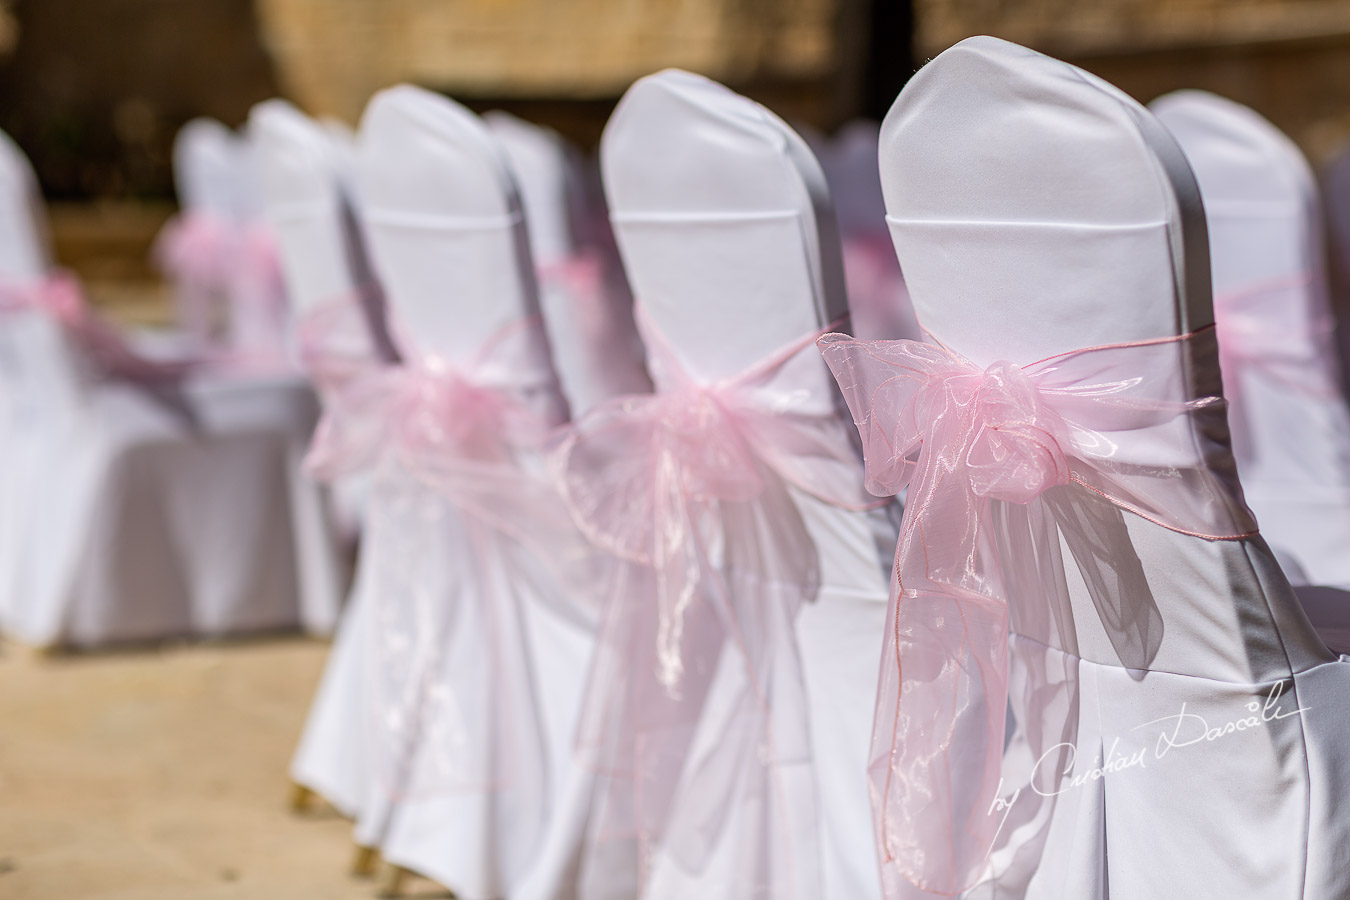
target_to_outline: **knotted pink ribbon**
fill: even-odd
[[[170,361],[149,359],[134,351],[117,327],[96,314],[86,301],[77,278],[66,272],[57,272],[41,280],[24,284],[6,283],[0,286],[0,312],[32,311],[47,315],[57,322],[75,346],[101,375],[146,384],[162,383],[180,378],[197,365],[199,360],[187,359]]]
[[[388,527],[371,523],[369,558],[377,668],[378,773],[390,794],[423,796],[435,792],[496,790],[510,781],[518,791],[536,791],[544,766],[541,737],[530,733],[533,711],[527,657],[518,645],[520,585],[536,579],[530,595],[554,603],[557,613],[586,622],[593,614],[586,601],[591,555],[553,489],[530,459],[559,428],[563,412],[545,396],[556,393],[550,370],[538,364],[539,326],[536,318],[514,323],[492,337],[475,357],[455,367],[430,354],[409,353],[413,363],[390,365],[378,361],[359,302],[353,296],[322,305],[301,320],[300,358],[323,397],[324,413],[305,465],[322,478],[388,464],[424,488],[410,491],[404,479],[383,483],[374,516],[385,514],[391,504],[404,509]],[[413,766],[414,758],[434,759],[433,768]],[[446,571],[447,558],[460,563]]]
[[[826,335],[818,343],[851,408],[865,446],[868,488],[881,495],[909,488],[895,565],[887,641],[879,686],[869,775],[888,898],[902,896],[905,883],[937,894],[958,894],[982,880],[1000,820],[989,812],[999,784],[1008,691],[1008,602],[1043,604],[1050,587],[1022,582],[1000,561],[1042,554],[1023,517],[1000,517],[1023,525],[996,539],[998,504],[1037,504],[1046,491],[1083,489],[1165,528],[1208,540],[1233,540],[1256,533],[1226,454],[1216,454],[1214,464],[1169,465],[1130,461],[1125,432],[1151,432],[1191,447],[1200,435],[1223,435],[1221,397],[1189,398],[1187,371],[1214,371],[1216,348],[1213,327],[1183,336],[1072,351],[1024,366],[1001,361],[983,369],[940,345],[901,341],[858,342],[844,335]]]
[[[617,398],[593,409],[565,435],[551,459],[562,492],[583,532],[618,560],[602,620],[579,731],[579,750],[607,782],[594,802],[592,852],[614,837],[637,841],[640,869],[658,847],[695,870],[708,860],[732,809],[761,816],[752,829],[738,822],[746,860],[774,859],[778,869],[763,873],[747,862],[737,896],[818,897],[817,847],[794,844],[793,829],[814,830],[814,812],[784,793],[780,768],[809,760],[805,701],[792,624],[799,606],[813,597],[819,582],[817,553],[790,493],[792,488],[839,506],[861,509],[879,504],[865,495],[857,451],[836,412],[803,409],[809,391],[772,395],[760,393],[790,362],[809,352],[818,333],[805,336],[737,377],[706,386],[684,373],[654,327],[643,326],[661,394]],[[691,764],[691,746],[723,656],[738,659],[733,678],[722,665],[723,730],[712,754]]]
[[[506,485],[536,489],[545,487],[539,479],[522,476],[516,456],[521,452],[539,451],[563,419],[557,408],[540,408],[525,399],[538,386],[495,383],[482,377],[484,370],[509,371],[523,349],[542,340],[536,318],[511,324],[492,337],[476,357],[462,367],[452,366],[434,357],[422,357],[422,362],[388,365],[376,357],[363,314],[353,297],[321,305],[303,319],[299,328],[300,360],[322,396],[325,409],[305,463],[316,476],[327,479],[371,466],[382,456],[391,455],[399,464],[434,487],[447,491],[474,507],[478,514],[507,528],[516,528],[492,489]]]

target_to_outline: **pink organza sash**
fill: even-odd
[[[566,290],[575,297],[586,299],[599,298],[604,288],[604,264],[598,253],[587,250],[539,266],[538,275],[542,283],[557,285]]]
[[[1254,285],[1246,289],[1216,295],[1214,301],[1221,358],[1239,368],[1258,368],[1292,390],[1320,395],[1329,391],[1334,393],[1337,375],[1334,369],[1331,344],[1336,322],[1328,311],[1324,311],[1300,327],[1284,323],[1290,316],[1283,310],[1292,305],[1307,306],[1306,294],[1311,288],[1310,276],[1302,274]]]
[[[1021,367],[1001,361],[982,369],[940,345],[901,341],[860,342],[839,333],[822,337],[819,345],[849,404],[865,446],[868,487],[878,495],[909,489],[896,559],[887,641],[880,677],[869,775],[888,896],[900,896],[904,882],[938,894],[959,894],[982,879],[1000,819],[988,812],[998,790],[1008,691],[1008,598],[1029,607],[1049,602],[1055,576],[1033,562],[1044,551],[1026,516],[1002,515],[1004,507],[1033,509],[1056,490],[1081,489],[1166,528],[1208,540],[1232,540],[1256,533],[1232,470],[1131,462],[1127,441],[1186,422],[1193,433],[1222,434],[1222,398],[1190,399],[1185,374],[1216,364],[1213,327],[1180,337],[1076,350]]]
[[[301,361],[323,398],[324,411],[305,462],[310,472],[323,480],[371,467],[385,458],[452,501],[469,515],[547,557],[584,556],[570,518],[542,471],[532,471],[525,460],[541,451],[565,420],[552,370],[537,351],[544,339],[537,316],[512,323],[487,340],[478,354],[459,367],[423,354],[410,354],[420,362],[389,365],[378,359],[360,303],[352,296],[319,306],[302,320],[299,331]]]
[[[193,338],[203,344],[211,338],[216,313],[214,306],[226,294],[231,276],[235,239],[233,226],[219,216],[202,211],[186,211],[171,218],[158,235],[152,250],[152,258],[177,287],[178,315],[182,328]]]
[[[696,872],[732,837],[743,860],[736,897],[819,897],[813,798],[783,772],[810,761],[806,703],[793,629],[796,612],[819,588],[818,556],[789,489],[795,488],[830,503],[856,510],[880,505],[864,492],[857,448],[838,413],[804,411],[805,391],[768,398],[762,391],[787,365],[809,353],[818,333],[805,336],[737,377],[702,385],[684,373],[654,327],[642,325],[661,393],[617,398],[594,408],[568,431],[550,458],[563,494],[583,532],[615,559],[578,732],[578,752],[599,775],[587,853],[614,858],[614,841],[633,841],[642,883],[651,855],[658,850]],[[718,736],[708,751],[695,755],[695,731]],[[704,719],[711,697],[718,697],[714,722]]]
[[[146,358],[131,347],[117,327],[96,314],[85,299],[78,280],[69,273],[57,272],[42,280],[33,282],[0,284],[0,312],[30,311],[48,315],[59,324],[74,345],[102,376],[146,384],[158,384],[179,379],[200,363],[195,359],[166,361]]]
[[[1316,317],[1300,326],[1285,323],[1292,317],[1302,322],[1311,288],[1311,276],[1303,273],[1256,284],[1244,289],[1215,295],[1214,304],[1225,390],[1230,406],[1229,421],[1236,438],[1235,447],[1240,456],[1255,444],[1244,380],[1253,374],[1278,386],[1281,390],[1322,401],[1331,401],[1339,397],[1340,391],[1333,337],[1336,323],[1328,311],[1322,309]]]
[[[392,388],[385,371],[388,364],[376,354],[357,292],[319,304],[298,319],[296,333],[299,363],[321,396],[324,410],[304,464],[311,474],[325,481],[371,466],[380,452],[385,417],[391,414],[384,405]]]
[[[548,398],[557,392],[551,369],[538,362],[537,348],[545,341],[537,317],[511,323],[487,340],[475,356],[462,365],[452,365],[434,356],[411,354],[418,361],[389,366],[377,356],[359,299],[354,295],[320,305],[303,318],[298,329],[300,360],[323,397],[325,410],[305,464],[314,475],[327,479],[369,466],[387,453],[424,479],[443,486],[453,482],[469,495],[478,493],[472,478],[460,479],[449,470],[462,464],[479,475],[478,467],[502,464],[518,469],[517,453],[540,450],[565,418],[565,412]],[[489,502],[480,512],[495,520],[495,503]]]
[[[274,233],[268,225],[256,222],[243,226],[238,235],[228,281],[230,335],[232,350],[242,358],[266,365],[284,359],[286,335],[289,327],[289,311],[280,257]]]
[[[152,250],[152,258],[177,287],[178,317],[183,330],[202,346],[211,342],[222,319],[227,319],[236,362],[274,362],[282,354],[287,312],[284,285],[275,239],[269,227],[259,223],[241,225],[212,213],[198,210],[184,212],[170,219],[161,231]]]
[[[320,306],[301,320],[300,358],[323,397],[324,413],[305,464],[322,479],[377,466],[386,474],[371,514],[368,562],[376,672],[375,757],[378,778],[390,795],[411,798],[451,792],[502,790],[538,793],[545,765],[523,639],[522,590],[578,623],[590,623],[594,604],[586,602],[592,556],[539,465],[530,462],[562,423],[562,412],[546,398],[557,393],[545,356],[540,362],[537,318],[516,322],[489,339],[475,357],[456,367],[428,354],[408,353],[416,362],[393,366],[378,361],[361,306],[354,295]]]

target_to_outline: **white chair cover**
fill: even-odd
[[[350,211],[342,182],[344,164],[328,132],[285,101],[271,100],[258,105],[250,113],[249,128],[255,147],[266,215],[277,238],[288,293],[295,305],[297,320],[326,303],[347,300],[364,304],[371,327],[366,352],[375,357],[385,356],[376,334],[386,335],[383,306]],[[339,810],[354,818],[365,783],[366,766],[357,710],[368,709],[373,702],[364,683],[350,667],[330,664],[318,689],[290,770],[294,781],[325,797]],[[339,480],[333,485],[332,498],[337,520],[353,538],[358,528],[369,479],[358,475]],[[340,625],[331,659],[342,659],[352,652],[351,645],[364,639],[358,622],[366,604],[354,597]],[[328,569],[336,576],[338,559]]]
[[[236,241],[237,224],[243,216],[241,196],[241,141],[227,125],[210,118],[195,118],[184,125],[175,136],[172,158],[175,185],[181,211],[167,224],[154,249],[158,265],[174,282],[177,324],[188,340],[197,343],[223,336],[229,326],[228,274]]]
[[[50,269],[49,235],[45,209],[34,173],[21,150],[6,133],[0,132],[0,271],[17,281],[25,283],[40,281]],[[4,350],[0,354],[0,422],[4,423],[6,438],[20,420],[20,411],[32,403],[19,388],[20,369],[13,338],[4,337]],[[16,453],[6,440],[0,443],[0,510],[11,503],[18,489],[9,485],[9,466]],[[0,628],[10,629],[12,596],[0,596]],[[70,376],[59,366],[51,375],[53,392],[63,390],[62,380]],[[0,530],[0,539],[7,546],[11,539]],[[68,386],[64,391],[73,392],[75,386]]]
[[[241,196],[241,180],[245,173],[238,163],[242,148],[240,139],[230,128],[215,119],[197,118],[186,123],[176,135],[173,148],[173,162],[174,178],[181,208],[190,211],[203,211],[230,221],[244,218],[245,204]]]
[[[537,291],[520,202],[508,166],[486,128],[474,115],[443,97],[410,87],[396,87],[375,96],[363,119],[358,148],[358,176],[366,234],[386,290],[402,355],[421,364],[467,365],[504,328],[539,317]],[[434,710],[419,727],[429,737],[412,749],[401,784],[374,777],[358,812],[357,842],[381,847],[385,859],[424,874],[467,896],[498,897],[510,893],[537,852],[554,789],[568,766],[572,726],[590,641],[588,629],[565,615],[554,596],[561,589],[523,565],[498,586],[496,638],[518,656],[477,685],[454,684],[456,659],[493,636],[481,632],[484,623],[467,620],[447,632],[445,691],[471,689],[506,707],[513,724],[512,747],[545,763],[540,771],[502,759],[504,783],[469,783],[438,790],[418,786],[435,783],[445,745],[434,737],[442,727]],[[381,470],[373,487],[359,579],[371,578],[364,601],[376,609],[424,597],[462,610],[464,601],[454,599],[475,563],[460,535],[464,525],[433,489]],[[544,342],[529,347],[531,371],[502,371],[501,377],[548,378],[520,384],[542,417],[561,423],[566,409]],[[400,591],[397,554],[414,554],[418,577]],[[487,733],[464,736],[491,752],[504,752]],[[367,646],[365,660],[347,664],[379,669],[378,655]],[[378,640],[378,623],[364,627]]]
[[[484,113],[482,120],[503,150],[518,185],[527,221],[531,249],[537,267],[545,267],[570,257],[580,249],[574,231],[571,199],[580,188],[572,150],[560,134],[499,110]]]
[[[505,153],[519,187],[540,288],[540,302],[565,394],[574,415],[582,413],[600,400],[618,393],[647,393],[652,387],[644,367],[642,346],[633,320],[631,297],[615,281],[622,281],[622,272],[614,273],[602,248],[587,245],[584,235],[584,181],[578,158],[560,135],[500,111],[491,111],[482,118]]]
[[[258,163],[249,136],[236,134],[218,121],[203,118],[190,121],[181,129],[174,143],[174,173],[182,211],[167,224],[154,248],[158,264],[175,283],[178,321],[188,338],[201,345],[221,340],[239,359],[255,367],[275,367],[283,357],[288,322],[287,303],[273,237],[264,220]]]
[[[228,342],[232,352],[263,367],[284,367],[288,340],[292,327],[291,301],[288,296],[275,234],[265,213],[261,166],[255,139],[246,126],[237,139],[235,159],[237,234],[229,286]]]
[[[665,341],[690,378],[710,384],[740,372],[840,317],[846,311],[837,233],[822,172],[803,142],[785,124],[758,105],[698,76],[674,70],[640,80],[625,96],[606,130],[601,157],[611,216],[629,277],[656,340]],[[782,831],[808,837],[792,867],[833,897],[875,897],[879,889],[868,836],[866,787],[862,774],[870,720],[870,689],[882,623],[887,546],[896,532],[885,510],[849,512],[789,489],[819,560],[819,590],[798,615],[796,640],[809,704],[809,768],[788,766],[780,772],[784,791],[803,792],[819,811],[819,820],[780,823]],[[577,898],[771,896],[788,886],[759,868],[773,848],[760,844],[756,810],[718,803],[719,831],[692,866],[658,847],[638,885],[631,857],[605,855],[607,836],[588,832],[589,797],[572,796],[553,833],[542,865],[521,897]],[[795,407],[835,411],[838,397],[824,368],[808,357],[791,362],[763,392],[766,405],[788,396]],[[716,750],[727,710],[717,686],[737,677],[731,653],[711,689],[704,721],[692,742],[686,774],[694,773]],[[681,832],[714,799],[676,788],[672,818]]]
[[[331,596],[312,593],[299,580],[296,520],[301,502],[294,478],[315,414],[312,394],[297,380],[240,382],[203,373],[158,386],[100,373],[48,313],[22,307],[3,314],[4,393],[12,402],[7,419],[0,527],[0,595],[4,627],[15,638],[34,645],[91,645],[193,634],[215,635],[303,626],[321,633],[331,628],[335,614]],[[0,255],[5,294],[39,291],[50,277],[35,180],[26,161],[7,139],[0,143],[0,230],[11,238]]]
[[[1182,535],[1095,500],[1081,488],[1059,488],[1024,509],[1049,508],[1060,541],[1003,568],[1030,574],[1042,590],[1010,591],[1012,708],[1020,727],[1004,757],[998,797],[961,798],[1002,820],[980,884],[964,895],[979,898],[1334,897],[1350,892],[1345,856],[1350,826],[1336,799],[1350,772],[1346,727],[1350,668],[1319,643],[1263,539],[1210,540]],[[1211,320],[1208,255],[1199,191],[1177,146],[1146,109],[1082,70],[987,36],[963,41],[921,69],[899,97],[881,129],[881,171],[892,234],[920,320],[936,340],[980,368],[1008,359],[1024,365],[1078,348],[1202,333]],[[1114,457],[1124,464],[1222,473],[1233,466],[1224,429],[1139,429],[1122,422]],[[1186,359],[1185,382],[1192,398],[1220,391],[1213,360]],[[913,885],[894,859],[882,861],[890,897],[935,897]],[[953,743],[945,757],[978,784],[978,764]],[[946,836],[933,834],[931,852],[947,853]],[[1065,732],[1044,733],[1057,720]]]
[[[0,269],[7,277],[24,280],[36,280],[46,275],[51,265],[49,229],[44,205],[36,179],[24,154],[8,135],[0,131],[0,171],[4,176],[0,183],[0,204],[0,230]]]
[[[1321,171],[1321,182],[1329,235],[1328,247],[1329,251],[1328,268],[1333,300],[1332,305],[1339,321],[1350,307],[1350,144],[1341,147]],[[1350,325],[1338,325],[1336,339],[1343,389],[1350,389]]]
[[[339,152],[326,131],[286,101],[272,99],[257,105],[251,110],[248,126],[260,182],[264,211],[279,242],[282,266],[296,311],[301,314],[327,301],[359,290],[358,263],[347,259],[352,248],[344,227],[345,204]]]
[[[1156,99],[1150,107],[1182,147],[1201,188],[1209,234],[1216,316],[1224,362],[1225,392],[1230,401],[1234,451],[1245,493],[1267,539],[1279,556],[1293,560],[1291,580],[1350,588],[1350,412],[1341,391],[1325,265],[1320,201],[1311,171],[1295,144],[1249,108],[1201,91],[1181,91]]]
[[[817,152],[835,203],[843,245],[845,271],[849,294],[852,325],[850,333],[865,339],[918,339],[920,335],[898,263],[895,258],[885,226],[885,212],[877,160],[879,125],[866,119],[848,122],[830,141],[818,139],[821,148]]]
[[[847,123],[829,140],[815,148],[835,202],[841,235],[847,236],[884,231],[885,209],[882,196],[879,170],[876,166],[879,136],[879,122],[857,119]]]

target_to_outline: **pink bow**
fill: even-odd
[[[180,213],[169,220],[156,238],[151,253],[158,266],[177,285],[180,321],[188,334],[203,343],[210,339],[214,315],[213,306],[227,291],[233,269],[232,260],[235,248],[234,226],[217,215],[198,210]]]
[[[196,366],[198,361],[194,359],[167,361],[147,359],[132,348],[117,327],[97,315],[87,303],[77,279],[68,273],[56,273],[43,280],[26,284],[6,284],[0,287],[0,311],[31,310],[51,316],[100,373],[107,376],[148,384],[176,380]]]
[[[589,624],[590,555],[554,490],[529,461],[562,423],[556,407],[534,401],[539,392],[538,320],[514,323],[488,341],[480,354],[457,369],[432,356],[413,353],[414,364],[390,365],[378,361],[359,302],[352,296],[323,305],[305,316],[300,325],[301,359],[323,397],[324,413],[306,463],[321,478],[378,466],[385,476],[369,513],[369,573],[377,670],[377,768],[387,790],[404,795],[505,789],[537,793],[544,764],[529,681],[529,661],[519,645],[521,592],[555,604],[557,613]],[[435,759],[431,768],[413,766],[414,757]],[[388,527],[381,523],[393,508],[403,510]]]
[[[540,518],[536,494],[550,492],[545,484],[521,471],[518,454],[539,451],[561,421],[554,410],[542,410],[524,399],[530,389],[493,384],[472,373],[488,370],[522,352],[521,347],[539,341],[535,320],[513,324],[487,342],[481,354],[461,371],[432,358],[402,365],[386,365],[375,353],[363,312],[354,297],[336,300],[316,308],[303,319],[299,328],[300,360],[323,398],[324,412],[306,459],[307,469],[324,480],[369,467],[386,455],[432,487],[450,495],[501,529],[519,531],[521,522]]]
[[[804,692],[792,627],[798,608],[814,596],[819,580],[817,553],[792,497],[792,488],[851,509],[879,505],[865,496],[857,453],[835,414],[806,412],[798,400],[769,405],[755,393],[816,339],[810,334],[742,375],[715,385],[700,385],[679,370],[673,354],[647,325],[647,342],[668,392],[619,398],[596,407],[568,432],[551,458],[558,482],[578,524],[592,541],[616,557],[579,730],[579,745],[602,778],[604,796],[594,799],[596,843],[617,837],[635,840],[641,869],[657,845],[693,868],[705,863],[730,807],[762,816],[754,828],[742,831],[747,859],[774,858],[780,865],[771,873],[748,867],[738,896],[819,896],[814,847],[799,845],[794,829],[814,830],[814,814],[786,797],[778,773],[782,766],[809,759]],[[716,751],[690,774],[688,755],[715,675],[732,700]],[[717,661],[727,653],[739,661],[733,679]]]
[[[1048,491],[1083,489],[1167,528],[1211,540],[1231,540],[1256,533],[1228,460],[1218,467],[1131,461],[1122,434],[1171,436],[1187,428],[1183,445],[1194,446],[1192,434],[1223,435],[1221,398],[1189,399],[1184,373],[1190,365],[1212,373],[1216,348],[1213,328],[1185,336],[1073,351],[1022,367],[1003,361],[982,369],[940,345],[901,341],[858,342],[843,335],[826,335],[819,343],[863,435],[869,488],[882,495],[909,488],[897,555],[869,773],[888,897],[901,896],[900,880],[934,893],[957,894],[981,880],[1000,820],[988,812],[998,790],[1008,694],[1008,596],[1030,605],[1047,602],[1032,560],[1045,552],[1028,532],[1027,517],[995,516],[1000,504],[1033,505]],[[1033,572],[1028,584],[1004,565],[1008,559]]]

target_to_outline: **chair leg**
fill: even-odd
[[[408,870],[396,865],[390,865],[386,870],[385,875],[377,895],[384,900],[395,900],[402,897],[407,879],[410,874]]]
[[[355,849],[351,870],[351,874],[356,877],[371,878],[376,874],[379,858],[378,848],[371,846],[362,846],[358,845]]]
[[[293,784],[289,804],[291,812],[298,815],[309,811],[315,796],[314,792],[305,786],[298,784]]]

